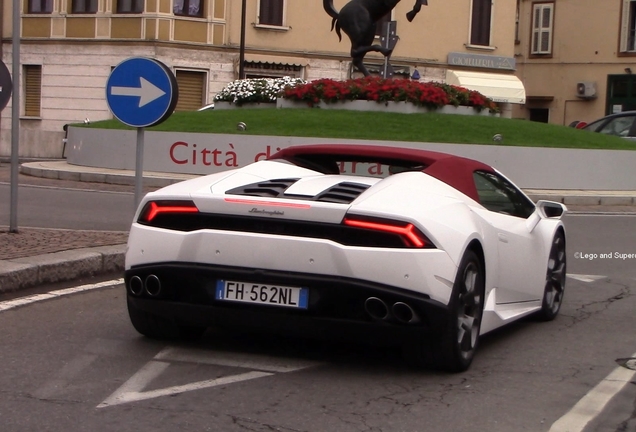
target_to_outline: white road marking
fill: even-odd
[[[624,387],[634,379],[636,371],[622,367],[618,367],[593,389],[589,392],[566,414],[554,423],[548,432],[579,432],[583,431],[587,424],[602,412],[605,407],[615,395],[619,393]],[[636,353],[631,356],[636,358]]]
[[[615,212],[591,211],[587,212],[583,211],[578,212],[572,211],[568,211],[567,214],[568,217],[628,217],[632,217],[636,216],[636,212]]]
[[[288,358],[277,358],[269,356],[222,352],[166,347],[110,396],[96,407],[101,408],[177,394],[271,376],[276,372],[285,373],[297,371],[320,363]],[[215,365],[249,369],[258,369],[244,373],[149,391],[143,391],[149,384],[168,369],[170,362],[182,362]]]
[[[151,361],[125,383],[114,393],[96,408],[101,408],[133,402],[178,394],[186,392],[244,381],[274,375],[271,373],[254,371],[246,373],[197,382],[184,385],[176,386],[145,392],[142,391],[148,384],[163,373],[169,367],[169,363],[155,361]]]
[[[124,283],[124,278],[114,280],[106,281],[94,284],[90,284],[64,289],[52,291],[42,294],[37,294],[16,299],[0,302],[0,312],[18,307],[27,305],[41,301],[76,293],[88,291],[102,288],[111,287]]]
[[[209,351],[168,347],[158,354],[155,358],[156,360],[175,361],[234,367],[280,373],[287,373],[318,365],[319,363],[304,360],[261,355],[231,352]]]
[[[589,283],[597,281],[603,279],[607,278],[607,276],[597,275],[593,275],[573,274],[569,274],[568,272],[567,277],[584,282],[588,282]]]

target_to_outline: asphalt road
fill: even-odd
[[[185,344],[150,341],[137,335],[126,316],[124,287],[120,285],[35,302],[0,312],[0,343],[0,416],[3,431],[51,431],[74,430],[107,431],[406,431],[548,431],[585,398],[592,398],[592,406],[600,406],[594,388],[617,370],[623,370],[616,361],[636,354],[636,286],[635,259],[600,258],[601,253],[628,253],[636,244],[636,216],[567,216],[569,272],[567,293],[560,317],[549,324],[525,320],[486,336],[470,371],[456,375],[409,369],[395,350],[349,344],[339,344],[210,330],[202,341]],[[627,385],[590,424],[585,431],[635,431],[634,407],[636,386]],[[595,259],[573,257],[576,253],[600,255]],[[40,287],[45,291],[60,287]]]
[[[134,194],[123,191],[89,189],[63,188],[42,185],[21,185],[18,189],[18,199],[17,218],[19,227],[30,227],[87,230],[120,231],[127,231],[134,216]],[[0,225],[9,225],[10,217],[10,186],[5,183],[0,183],[0,217]]]

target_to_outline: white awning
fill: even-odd
[[[451,70],[447,70],[446,79],[446,83],[463,87],[470,90],[475,90],[497,102],[521,104],[525,104],[526,98],[525,89],[522,82],[514,75]]]
[[[246,54],[245,55],[245,61],[248,62],[268,64],[283,64],[299,66],[307,66],[309,62],[304,58],[290,57],[286,57],[274,55],[247,54]]]

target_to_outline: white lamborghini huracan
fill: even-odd
[[[548,321],[558,314],[563,298],[566,273],[565,230],[561,219],[567,209],[560,203],[539,201],[536,205],[506,177],[486,164],[452,155],[415,149],[350,145],[311,145],[289,147],[266,159],[241,168],[182,182],[145,195],[131,228],[126,259],[125,278],[130,319],[138,332],[152,338],[198,337],[210,326],[228,326],[301,335],[366,337],[401,344],[408,359],[420,365],[454,371],[467,370],[474,356],[480,335],[530,314]]]

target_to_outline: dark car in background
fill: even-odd
[[[571,125],[577,128],[594,132],[626,138],[632,140],[636,140],[636,111],[624,111],[626,112],[617,113],[606,116],[590,123],[577,122]]]

